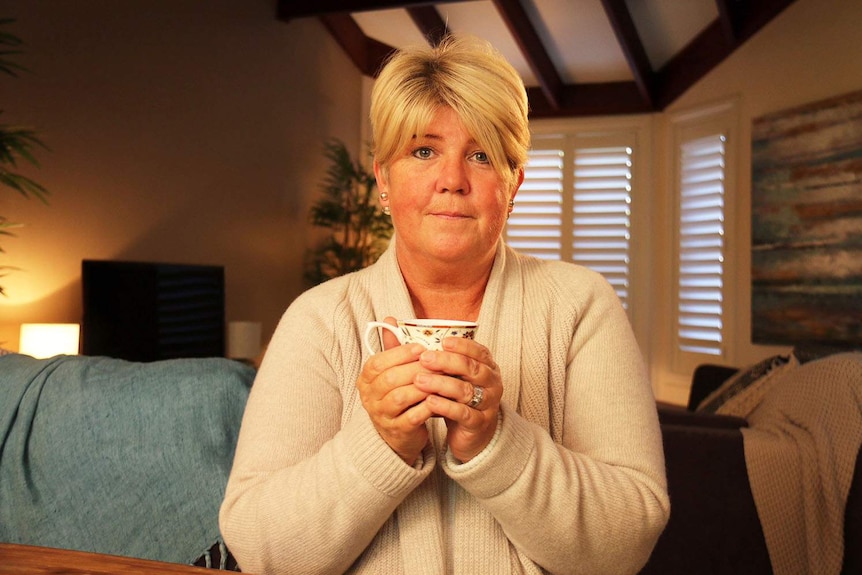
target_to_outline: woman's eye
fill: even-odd
[[[422,147],[414,150],[413,155],[420,159],[427,159],[431,157],[433,152],[432,152],[431,148],[426,147]]]
[[[484,152],[479,151],[481,152],[475,152],[473,155],[474,159],[479,162],[485,164],[490,163],[490,161],[488,155]]]

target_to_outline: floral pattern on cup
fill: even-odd
[[[397,320],[398,329],[387,323],[374,321],[369,323],[365,333],[365,343],[370,353],[377,353],[369,340],[370,333],[378,328],[385,329],[392,332],[398,339],[401,344],[408,343],[420,343],[429,349],[438,350],[442,349],[442,340],[447,337],[460,337],[473,340],[478,326],[475,322],[468,322],[456,320],[436,319],[410,319],[408,320]]]

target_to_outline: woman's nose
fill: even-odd
[[[438,180],[438,188],[440,192],[450,192],[462,194],[469,193],[469,183],[467,175],[467,170],[466,161],[461,158],[450,158],[441,163],[441,170]]]

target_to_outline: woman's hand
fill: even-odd
[[[383,329],[385,351],[373,355],[365,364],[357,382],[357,386],[362,403],[378,432],[387,444],[409,465],[413,464],[428,441],[428,431],[424,423],[433,415],[421,406],[428,394],[414,385],[414,378],[424,370],[418,360],[426,348],[420,344],[399,345],[395,336]],[[384,320],[395,325],[395,320],[389,317]]]
[[[499,407],[503,391],[501,374],[488,349],[472,340],[450,337],[443,340],[443,351],[425,351],[419,357],[419,364],[423,369],[414,376],[415,387],[425,395],[422,405],[433,415],[439,415],[445,418],[448,430],[447,441],[452,454],[461,462],[467,462],[483,450],[493,438],[497,426]],[[468,405],[475,396],[475,386],[482,389],[482,400],[474,408]]]

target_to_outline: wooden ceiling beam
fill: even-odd
[[[737,25],[737,45],[747,40],[760,31],[762,27],[769,23],[783,11],[795,2],[795,0],[761,0],[757,1],[750,1],[744,4],[740,9],[736,11]]]
[[[653,107],[655,98],[654,89],[655,79],[650,61],[628,8],[624,0],[602,0],[602,4],[617,39],[634,77],[635,82],[644,101],[649,107]]]
[[[553,107],[559,108],[562,102],[564,83],[548,54],[540,37],[531,22],[525,9],[520,0],[493,0],[493,2],[525,58],[531,70],[538,80],[541,89],[548,104]]]
[[[389,54],[394,51],[393,47],[368,37],[364,33],[352,17],[347,14],[325,14],[318,17],[327,29],[332,37],[336,40],[361,73],[370,77],[376,77]]]
[[[637,114],[653,112],[652,108],[645,103],[635,82],[592,83],[566,86],[563,90],[562,99],[558,107],[553,107],[547,102],[541,89],[532,87],[527,89],[530,106],[530,118],[534,119]]]
[[[453,2],[459,2],[465,0],[278,0],[277,10],[278,18],[285,21],[296,18],[329,14],[358,12],[387,9],[427,6]]]
[[[408,14],[427,40],[433,46],[437,46],[450,32],[447,24],[440,15],[436,8],[432,6],[407,7]]]
[[[737,0],[715,0],[718,11],[720,24],[729,45],[734,46],[736,45],[738,34],[738,28],[739,18],[738,13],[741,7]]]
[[[601,0],[636,80],[599,84],[564,84],[535,29],[531,24],[521,0],[492,0],[540,83],[539,88],[528,88],[532,118],[645,113],[664,109],[796,0],[718,0],[719,17],[659,70],[653,72],[624,0]],[[374,78],[394,48],[366,36],[349,12],[390,8],[407,8],[417,25],[426,35],[441,27],[440,15],[431,5],[463,0],[410,1],[398,0],[278,0],[279,19],[287,20],[302,15],[317,16],[363,74]]]
[[[656,73],[656,103],[659,110],[669,105],[726,58],[745,41],[750,38],[785,9],[793,4],[796,0],[759,0],[750,2],[744,12],[738,13],[738,20],[735,45],[728,42],[723,23],[718,19],[706,28]]]

